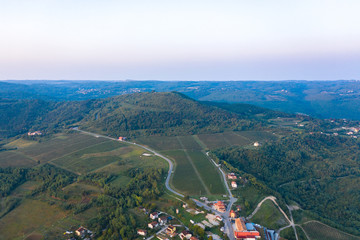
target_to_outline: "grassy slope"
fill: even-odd
[[[251,220],[261,225],[271,229],[278,229],[287,225],[288,225],[288,223],[281,213],[273,203],[270,200],[266,200],[262,205],[259,210],[253,217]]]

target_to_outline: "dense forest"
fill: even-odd
[[[123,95],[105,99],[65,102],[52,102],[40,100],[0,100],[0,114],[2,117],[0,121],[0,136],[12,136],[24,133],[30,130],[41,130],[49,132],[66,128],[73,126],[79,126],[83,128],[108,134],[113,136],[124,135],[128,136],[147,135],[184,135],[188,134],[220,132],[226,130],[244,130],[248,129],[261,128],[262,122],[255,120],[250,121],[249,116],[228,111],[223,109],[198,102],[178,93],[137,93],[129,95]]]
[[[215,153],[219,159],[223,160],[240,169],[253,175],[273,189],[279,192],[285,197],[299,203],[301,207],[307,210],[311,210],[320,216],[325,217],[335,222],[339,223],[348,230],[353,232],[359,234],[358,230],[360,226],[360,193],[359,189],[360,173],[359,165],[360,161],[360,145],[357,139],[335,136],[331,136],[320,134],[294,134],[283,138],[275,142],[265,143],[260,149],[254,149],[235,147],[220,149],[216,150]]]

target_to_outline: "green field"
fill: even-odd
[[[113,162],[121,160],[123,155],[129,152],[133,151],[133,148],[119,142],[110,140],[76,151],[52,161],[54,164],[72,171],[83,174],[109,164]]]
[[[329,226],[316,221],[311,221],[304,224],[302,226],[307,234],[310,238],[312,240],[321,240],[325,239],[330,240],[341,240],[345,239],[350,240],[360,240],[360,237],[358,237],[348,234],[336,229]]]
[[[241,205],[242,208],[241,213],[243,216],[247,216],[251,214],[255,209],[258,203],[267,196],[267,195],[258,190],[254,187],[248,184],[247,184],[243,187],[238,187],[237,189],[233,190],[232,191],[233,195],[238,198],[236,205]]]
[[[70,134],[59,134],[49,140],[45,140],[45,141],[32,146],[20,149],[19,151],[25,155],[37,161],[43,162],[47,162],[79,150],[109,140],[102,138],[97,138],[90,136],[78,133],[74,133]]]
[[[47,229],[51,228],[51,225],[63,218],[68,214],[54,205],[52,206],[45,202],[37,200],[25,200],[21,205],[0,219],[0,239],[6,240],[10,240],[23,239],[32,233],[41,233],[43,229]]]
[[[31,158],[26,156],[15,150],[13,151],[6,151],[0,152],[0,168],[13,167],[31,167],[35,165],[36,165],[36,161],[32,160]]]
[[[174,159],[175,159],[176,163],[176,169],[174,174],[172,178],[172,183],[175,188],[180,191],[186,194],[191,195],[195,194],[197,195],[206,194],[206,191],[204,187],[201,183],[195,171],[185,153],[183,150],[173,150],[169,151],[164,151],[163,153],[169,156]]]
[[[172,181],[173,186],[178,190],[189,195],[221,195],[226,193],[221,177],[218,171],[204,154],[204,150],[236,145],[241,146],[251,145],[255,141],[264,142],[276,138],[272,133],[255,131],[242,131],[240,132],[228,132],[212,134],[203,134],[191,136],[163,137],[149,137],[135,139],[138,143],[146,145],[156,150],[160,151],[174,160],[176,164],[175,172]]]
[[[269,200],[266,200],[261,206],[258,212],[253,216],[251,220],[254,222],[271,229],[275,229],[275,230],[285,226],[289,224],[288,223],[276,206],[275,206],[273,202]]]
[[[156,136],[152,136],[154,137],[137,138],[136,141],[137,142],[140,144],[148,146],[159,151],[165,150],[169,150],[180,149],[182,148],[177,138],[176,137]]]
[[[189,151],[188,153],[194,164],[200,174],[200,176],[203,180],[208,188],[211,194],[217,195],[226,194],[226,192],[224,188],[224,184],[217,169],[216,168],[208,159],[204,153],[197,151]]]

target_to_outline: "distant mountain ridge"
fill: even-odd
[[[177,91],[185,94],[194,99],[202,101],[211,101],[233,103],[244,103],[251,104],[284,112],[293,113],[302,113],[321,118],[344,118],[356,120],[360,120],[360,111],[357,110],[360,106],[360,81],[351,81],[222,81],[111,81],[14,81],[0,82],[0,98],[25,99],[38,99],[59,101],[68,100],[83,100],[112,97],[113,96],[141,92],[149,92],[153,91],[164,92]]]

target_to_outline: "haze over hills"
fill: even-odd
[[[177,91],[183,93],[192,98],[203,101],[212,101],[234,103],[246,103],[290,113],[301,113],[310,115],[321,118],[335,118],[360,119],[360,112],[357,110],[360,105],[360,81],[352,81],[225,81],[223,82],[215,81],[110,81],[16,81],[0,82],[0,98],[20,98],[24,99],[31,98],[49,99],[57,101],[64,100],[83,100],[97,98],[104,98],[128,93],[156,91],[161,92]]]

